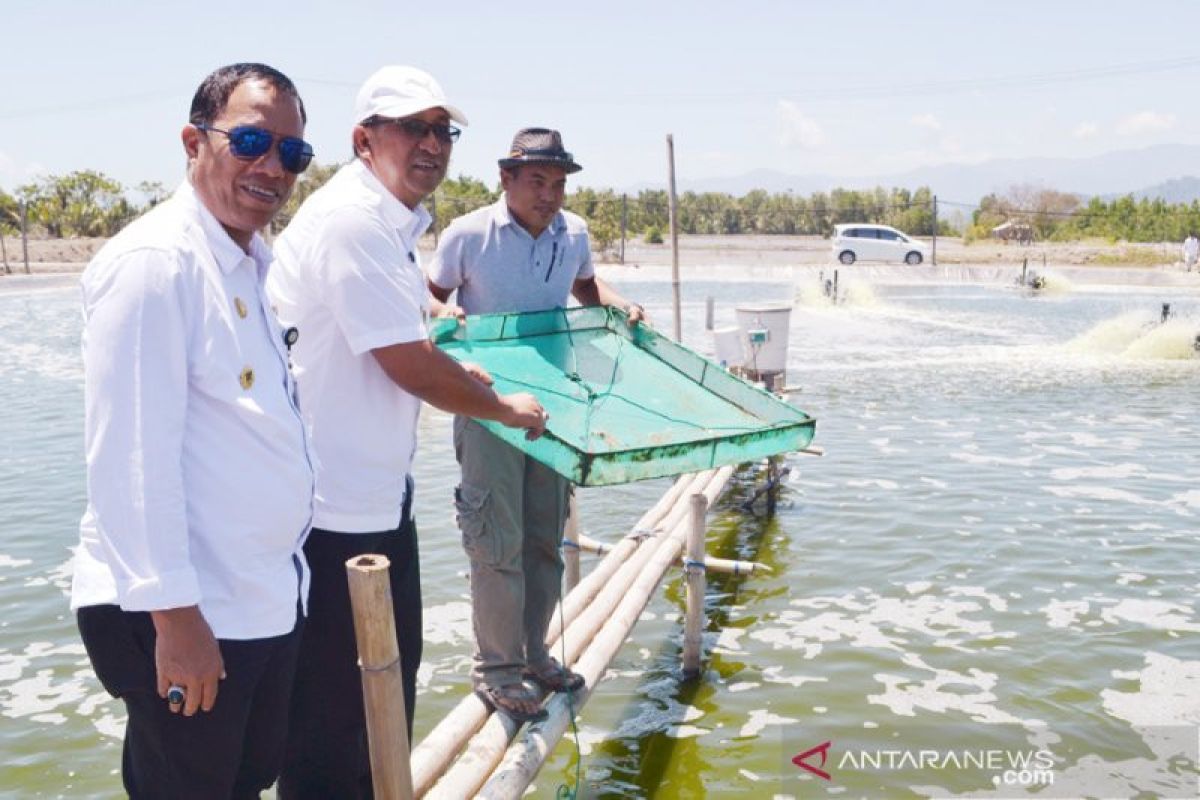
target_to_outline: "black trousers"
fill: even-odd
[[[410,512],[411,483],[402,521],[396,530],[371,533],[341,533],[313,528],[304,549],[312,574],[308,610],[291,705],[291,722],[283,771],[277,788],[282,800],[317,798],[373,798],[361,676],[345,564],[348,559],[365,554],[384,554],[391,562],[389,577],[402,666],[402,676],[410,742],[416,695],[416,675],[422,652],[422,612],[417,534]]]
[[[157,695],[155,656],[156,633],[149,612],[123,612],[116,604],[80,608],[76,614],[81,636],[98,679],[109,693],[123,701],[128,713],[122,763],[123,785],[131,798],[256,798],[276,781],[283,761],[290,693],[303,623],[298,613],[296,629],[283,636],[254,640],[218,640],[227,677],[220,682],[216,704],[210,712],[198,711],[192,718],[169,712],[166,701]]]

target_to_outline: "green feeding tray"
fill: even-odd
[[[526,441],[524,432],[489,421],[480,422],[493,433],[580,486],[601,486],[685,473],[802,449],[814,438],[815,419],[641,324],[631,329],[623,312],[611,307],[581,307],[538,312],[468,316],[464,326],[451,319],[434,321],[432,341],[456,360],[478,363],[492,375],[499,393],[531,392],[551,415],[546,433],[535,441]]]

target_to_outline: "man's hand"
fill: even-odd
[[[509,427],[526,429],[526,439],[531,441],[537,439],[545,430],[549,415],[533,395],[526,393],[517,393],[509,395],[501,396],[501,401],[509,410],[509,415],[504,419],[499,421]]]
[[[197,606],[151,612],[157,635],[155,653],[158,695],[166,699],[169,686],[183,687],[185,699],[182,709],[185,716],[193,716],[197,710],[212,711],[217,697],[219,680],[225,677],[223,661],[216,639]],[[172,704],[169,710],[179,714],[180,706]]]
[[[456,318],[460,325],[465,323],[466,315],[464,310],[461,306],[445,303],[447,304],[440,304],[440,308],[434,308],[434,316],[437,318]]]
[[[649,319],[645,312],[644,308],[639,304],[635,303],[631,303],[626,306],[627,320],[628,327],[633,327],[640,322],[647,325],[651,325]]]
[[[480,365],[470,362],[461,362],[462,368],[473,377],[484,385],[489,386],[493,385],[494,381],[489,372]]]

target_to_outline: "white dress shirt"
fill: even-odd
[[[311,522],[313,475],[280,327],[264,302],[263,284],[270,259],[268,247],[255,235],[249,256],[231,239],[186,182],[171,198],[125,228],[96,255],[82,276],[88,500],[73,577],[72,608],[115,602],[128,611],[148,611],[197,605],[218,639],[258,639],[285,634],[294,628],[298,599],[306,598],[308,575],[301,548]]]
[[[314,527],[342,533],[367,533],[394,529],[400,522],[406,481],[416,446],[416,430],[421,401],[395,384],[375,359],[372,349],[427,339],[428,296],[416,244],[431,220],[423,208],[408,210],[358,159],[343,167],[305,202],[275,244],[276,260],[266,287],[282,322],[299,328],[299,340],[292,354],[302,401],[302,410],[317,461]]]

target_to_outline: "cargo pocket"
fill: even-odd
[[[491,566],[499,564],[499,550],[494,523],[491,518],[490,490],[462,484],[455,489],[455,503],[457,514],[457,521],[462,534],[462,541],[464,549],[472,560]]]

